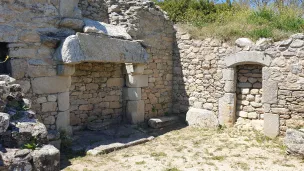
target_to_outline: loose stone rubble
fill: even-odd
[[[35,112],[31,111],[31,101],[24,98],[24,94],[22,93],[22,89],[19,84],[14,84],[15,80],[7,75],[0,75],[1,85],[0,99],[1,103],[0,108],[0,160],[0,170],[24,170],[28,171],[33,170],[46,170],[51,167],[55,170],[59,170],[60,162],[60,154],[58,149],[51,145],[48,145],[48,132],[44,124],[37,120]],[[50,152],[42,151],[46,147]],[[45,162],[46,159],[49,162]]]

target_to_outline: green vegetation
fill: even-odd
[[[294,33],[304,32],[304,3],[300,1],[287,1],[283,4],[278,1],[263,1],[263,3],[257,3],[259,0],[253,2],[257,2],[252,4],[253,1],[233,1],[233,4],[229,0],[224,3],[215,3],[209,0],[165,0],[162,2],[155,2],[165,11],[166,11],[171,20],[179,24],[194,37],[197,38],[216,37],[225,41],[232,41],[240,37],[248,37],[254,40],[263,37],[278,40],[285,38]]]

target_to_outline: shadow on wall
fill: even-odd
[[[173,91],[173,107],[172,112],[176,114],[185,115],[188,111],[190,105],[189,102],[189,96],[186,91],[186,86],[185,81],[189,81],[188,80],[184,80],[184,74],[182,70],[183,66],[180,52],[183,50],[178,47],[178,45],[176,35],[177,34],[174,34],[174,38],[173,57],[173,85],[172,83]]]

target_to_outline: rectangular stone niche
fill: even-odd
[[[240,118],[254,120],[259,120],[263,119],[264,115],[262,104],[262,66],[258,65],[241,65],[236,67],[237,81],[236,91],[237,95],[237,100],[236,115],[237,119]]]
[[[71,117],[71,125],[75,127],[79,126],[84,128],[90,121],[96,121],[104,123],[112,123],[114,124],[120,122],[122,117],[123,103],[122,104],[123,98],[124,76],[122,72],[122,64],[112,63],[84,63],[75,65],[75,73],[72,77],[72,84],[70,89]]]

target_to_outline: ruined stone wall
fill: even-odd
[[[72,84],[70,88],[71,118],[71,126],[86,126],[88,122],[96,120],[101,120],[102,122],[106,122],[110,121],[113,123],[117,123],[121,121],[122,117],[122,92],[124,84],[124,80],[122,72],[122,64],[104,63],[85,63],[76,65],[76,69],[75,73],[72,77]]]
[[[176,26],[177,33],[175,38],[177,39],[174,53],[173,87],[173,98],[174,104],[173,109],[174,113],[181,113],[185,114],[191,106],[192,107],[209,110],[218,113],[218,99],[223,96],[224,90],[224,81],[222,81],[223,75],[224,74],[222,69],[225,67],[223,61],[224,57],[232,53],[234,49],[222,42],[216,39],[195,40],[190,38],[192,36],[185,32],[179,27]]]
[[[82,15],[83,17],[107,23],[109,22],[108,12],[108,8],[106,2],[103,0],[79,0],[78,6],[81,10],[82,11]]]
[[[167,114],[171,114],[172,104],[172,72],[173,63],[172,56],[174,37],[174,32],[172,22],[168,20],[162,11],[151,2],[145,1],[130,1],[124,0],[122,1],[112,0],[107,2],[109,10],[109,19],[111,24],[120,25],[126,27],[129,34],[136,40],[143,40],[142,43],[146,48],[149,54],[149,60],[144,70],[144,76],[148,78],[148,87],[142,88],[142,99],[145,103],[145,119],[157,116],[162,116]]]
[[[264,128],[268,134],[275,135],[278,131],[283,135],[287,128],[296,127],[304,127],[303,93],[304,87],[303,79],[304,35],[300,34],[293,35],[289,39],[273,43],[268,39],[261,39],[255,43],[250,42],[244,45],[237,44],[232,46],[210,38],[202,40],[198,40],[192,39],[190,35],[182,30],[181,28],[176,26],[177,33],[176,36],[177,40],[174,52],[173,87],[173,107],[174,113],[186,113],[191,107],[209,110],[214,112],[217,116],[220,124],[226,123],[233,124],[239,116],[242,110],[243,117],[253,119],[261,119],[263,122],[253,122],[255,124],[271,126]],[[253,68],[245,64],[257,64]],[[222,116],[223,113],[227,115],[228,119]],[[248,76],[244,73],[250,73]],[[254,74],[259,77],[253,77]]]

